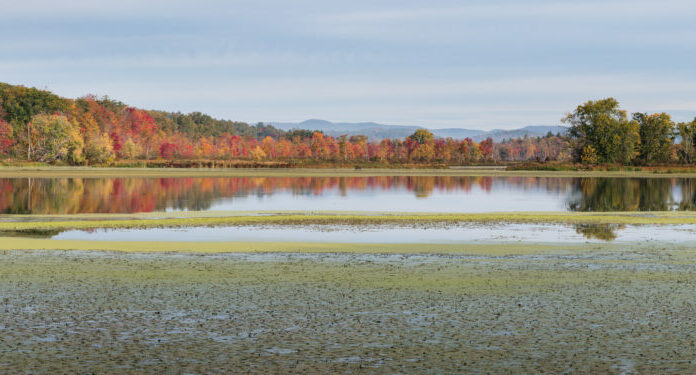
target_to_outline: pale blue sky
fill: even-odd
[[[696,2],[692,1],[326,1],[206,1],[148,0],[94,1],[0,0],[0,81],[46,88],[71,98],[88,94],[108,95],[138,107],[187,112],[197,110],[222,118],[246,121],[299,121],[313,117],[336,121],[374,121],[393,124],[414,124],[433,128],[456,127],[485,129],[557,124],[564,113],[588,99],[614,96],[630,111],[669,111],[679,120],[696,116]]]

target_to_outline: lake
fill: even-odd
[[[259,177],[169,178],[0,178],[0,214],[53,214],[153,212],[199,210],[240,211],[272,210],[276,211],[289,210],[385,211],[394,212],[485,212],[508,211],[647,211],[692,210],[696,207],[696,179],[678,178],[593,178],[414,176],[377,176],[373,177]]]
[[[343,225],[285,226],[270,225],[264,226],[157,228],[139,229],[117,229],[67,230],[56,234],[49,232],[43,237],[61,240],[114,241],[157,241],[202,242],[234,241],[249,242],[263,241],[282,242],[395,243],[461,244],[466,243],[513,243],[517,242],[548,243],[605,242],[644,243],[649,242],[695,243],[696,229],[693,225],[646,225],[584,224],[569,225],[561,224],[470,223],[458,225],[420,226],[378,225],[368,227]]]

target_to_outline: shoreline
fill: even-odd
[[[681,177],[696,178],[696,171],[692,172],[676,171],[603,171],[555,171],[533,170],[503,170],[498,167],[477,167],[473,168],[423,169],[417,168],[387,169],[315,168],[231,168],[227,169],[215,168],[138,168],[125,167],[119,168],[110,167],[106,168],[96,167],[0,167],[0,178],[22,178],[26,177],[55,178],[144,177],[296,177],[362,177],[385,176],[440,176],[473,177],[487,176],[496,177],[632,177],[659,178],[677,178]]]

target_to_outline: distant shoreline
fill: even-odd
[[[45,177],[194,177],[321,177],[359,177],[382,176],[472,176],[549,177],[632,177],[673,178],[677,177],[696,178],[696,168],[681,166],[668,166],[635,168],[631,167],[602,166],[586,170],[572,169],[573,165],[537,166],[492,166],[461,166],[433,168],[426,166],[415,168],[403,166],[398,168],[340,167],[323,166],[319,167],[265,168],[166,168],[58,166],[0,166],[0,178]]]

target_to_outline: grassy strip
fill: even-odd
[[[322,177],[399,176],[500,176],[523,177],[652,177],[657,178],[696,177],[696,172],[690,171],[676,171],[668,173],[660,171],[559,171],[537,170],[508,170],[477,168],[467,169],[362,169],[358,170],[345,168],[305,168],[283,169],[222,169],[192,168],[188,169],[166,168],[108,168],[86,167],[0,167],[0,177],[7,178],[38,177],[79,177],[83,178],[114,177],[290,177],[311,176]]]
[[[167,218],[154,219],[134,218],[129,220],[117,219],[109,219],[107,214],[102,216],[103,220],[71,220],[69,215],[62,216],[63,221],[0,222],[0,231],[58,230],[110,228],[128,229],[133,228],[193,227],[200,226],[286,225],[375,225],[379,224],[410,225],[477,223],[539,223],[562,224],[622,224],[635,225],[696,224],[696,215],[687,213],[579,213],[557,212],[509,212],[497,213],[442,214],[328,214],[324,213],[312,214],[283,214],[244,216]]]
[[[60,240],[0,237],[0,250],[89,250],[146,253],[169,252],[202,253],[350,253],[377,254],[450,254],[493,255],[498,256],[536,254],[563,251],[605,249],[612,246],[605,244],[579,245],[557,244],[394,244],[344,243],[286,242],[167,242],[145,241],[94,241]]]

